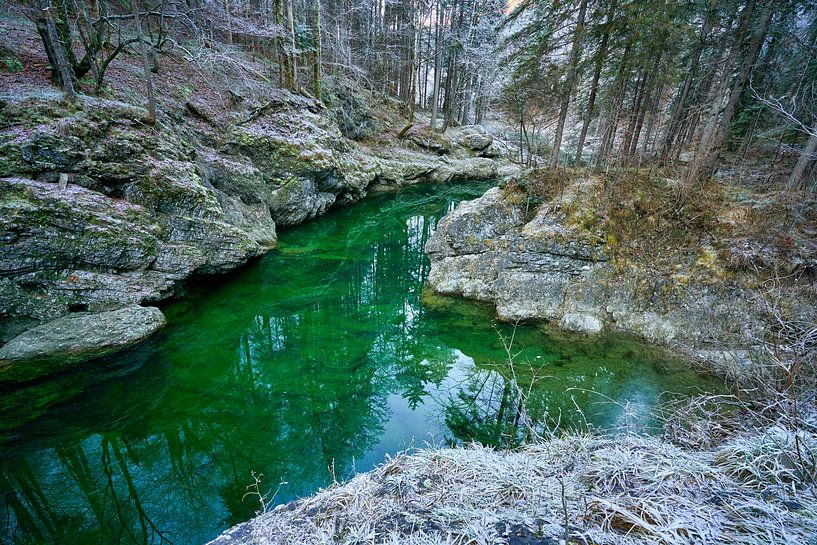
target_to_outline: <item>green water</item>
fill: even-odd
[[[498,445],[513,444],[525,438],[524,413],[508,368],[502,339],[513,334],[511,326],[492,324],[490,308],[421,293],[430,266],[421,249],[440,218],[459,201],[482,194],[484,186],[417,187],[398,193],[380,195],[280,234],[280,249],[228,277],[199,281],[186,298],[165,308],[170,325],[155,339],[112,360],[21,390],[0,393],[0,538],[5,543],[111,544],[149,543],[200,544],[259,509],[257,497],[245,496],[254,471],[271,503],[285,502],[381,462],[386,455],[414,446],[475,440]],[[531,325],[516,330],[512,352],[516,353],[518,383],[524,391],[534,381],[527,404],[535,427],[584,426],[607,428],[649,424],[649,408],[661,392],[718,387],[638,344],[621,338],[555,340]]]

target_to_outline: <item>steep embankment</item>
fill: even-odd
[[[813,303],[808,286],[817,260],[813,238],[805,235],[789,245],[787,255],[758,237],[729,238],[735,231],[733,217],[749,214],[716,199],[705,204],[706,210],[696,210],[694,203],[677,205],[677,192],[671,180],[644,180],[633,174],[628,182],[582,177],[567,184],[559,194],[556,186],[541,205],[521,187],[494,188],[477,200],[464,203],[442,220],[426,247],[432,263],[428,284],[439,293],[458,295],[495,303],[498,316],[504,320],[544,320],[570,331],[593,333],[605,330],[623,331],[679,350],[699,360],[721,375],[738,378],[760,371],[757,363],[764,359],[771,346],[785,346],[786,340],[779,336],[779,317],[785,315],[795,323],[813,323]],[[762,271],[761,258],[775,262],[776,271]],[[708,214],[712,221],[696,226],[693,222]],[[670,212],[672,204],[690,211]],[[767,205],[758,215],[772,213]]]
[[[227,272],[276,246],[276,229],[318,217],[333,206],[350,204],[362,198],[370,186],[496,178],[501,149],[477,129],[467,129],[445,139],[434,137],[439,149],[430,152],[431,136],[417,130],[408,131],[403,140],[387,139],[376,146],[364,146],[343,136],[335,114],[319,101],[269,87],[265,93],[217,118],[188,101],[183,109],[162,117],[154,127],[144,124],[145,110],[122,102],[84,97],[75,106],[63,102],[61,94],[53,91],[0,96],[0,240],[0,343],[0,381],[26,380],[128,345],[157,330],[164,322],[160,312],[137,306],[128,314],[109,312],[126,306],[154,304],[177,293],[180,283],[192,275]],[[95,322],[113,337],[103,346],[77,338],[68,346],[53,339],[76,327],[65,317],[75,317],[78,332],[87,311],[96,313]],[[116,331],[125,328],[135,314],[145,325],[141,335],[116,336]],[[42,343],[20,334],[35,326]]]

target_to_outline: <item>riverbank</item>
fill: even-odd
[[[444,137],[409,125],[395,103],[351,94],[366,92],[328,77],[324,102],[287,91],[229,64],[219,69],[220,83],[207,79],[194,60],[174,51],[160,57],[156,82],[160,108],[157,123],[149,125],[139,97],[138,59],[125,56],[108,73],[109,86],[101,97],[82,96],[76,104],[67,104],[46,75],[27,68],[46,61],[30,21],[2,18],[3,50],[27,66],[23,72],[3,73],[0,178],[0,237],[4,242],[0,257],[0,344],[0,382],[29,381],[101,355],[95,343],[70,342],[71,358],[64,358],[58,337],[73,326],[64,322],[75,316],[81,322],[94,312],[96,322],[117,330],[128,326],[116,310],[133,305],[152,307],[180,294],[189,276],[228,272],[277,246],[277,230],[315,218],[333,207],[356,203],[371,187],[493,179],[516,170],[503,158],[504,147],[478,127],[451,131]],[[34,344],[19,336],[35,326],[42,342]],[[163,75],[163,66],[173,64],[172,77]],[[158,310],[149,308],[141,319],[151,319]],[[119,349],[133,344],[133,337],[123,338]],[[109,340],[107,354],[117,349],[116,339]],[[242,67],[262,61],[241,58]],[[150,326],[137,341],[157,330]]]
[[[748,436],[735,439],[711,451],[691,452],[655,438],[626,435],[613,436],[567,435],[534,443],[516,451],[500,451],[478,446],[453,449],[427,449],[414,454],[397,456],[373,471],[294,503],[278,506],[224,533],[209,545],[348,544],[396,544],[427,545],[460,544],[556,545],[562,543],[617,545],[650,543],[773,544],[809,544],[817,531],[817,502],[790,469],[795,435],[781,428],[774,436]],[[807,449],[817,446],[809,434]]]
[[[732,381],[777,380],[804,355],[801,345],[815,323],[817,259],[814,224],[816,206],[809,197],[764,193],[715,181],[697,190],[695,196],[683,196],[676,180],[646,175],[637,171],[594,174],[580,171],[532,172],[523,182],[489,190],[481,198],[462,204],[442,221],[426,247],[432,264],[428,285],[439,294],[460,296],[494,303],[498,317],[506,321],[535,321],[568,331],[587,335],[612,330],[631,334],[686,355],[703,369]]]

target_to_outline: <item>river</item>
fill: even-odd
[[[526,439],[526,415],[535,415],[538,429],[575,426],[608,429],[651,425],[650,408],[662,393],[718,386],[639,343],[618,337],[557,338],[532,325],[493,324],[490,307],[422,293],[429,266],[422,248],[441,217],[463,199],[476,198],[488,185],[421,186],[369,197],[357,204],[280,233],[280,249],[225,277],[196,279],[185,297],[163,308],[170,324],[158,337],[128,352],[29,388],[1,393],[0,420],[0,540],[9,544],[54,543],[65,545],[153,543],[202,544],[233,524],[249,519],[260,507],[253,474],[269,505],[292,500],[382,462],[386,456],[413,447],[478,441],[500,446]],[[512,336],[515,367],[512,375],[505,348]]]

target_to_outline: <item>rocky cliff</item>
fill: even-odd
[[[756,363],[764,358],[775,322],[760,291],[751,289],[735,275],[724,274],[711,263],[713,250],[704,244],[690,259],[680,259],[672,270],[659,263],[660,247],[642,249],[642,260],[634,263],[617,252],[609,223],[594,206],[601,181],[584,177],[537,208],[520,190],[493,188],[476,200],[463,203],[443,219],[425,247],[432,264],[428,283],[436,292],[493,302],[499,318],[508,321],[525,320],[544,321],[568,331],[587,333],[614,331],[629,333],[682,352],[705,364],[707,369],[736,379],[758,370]],[[814,311],[807,299],[795,296],[786,301],[789,312],[807,317]],[[650,230],[642,222],[639,228],[646,232]]]
[[[497,177],[497,145],[477,128],[456,132],[435,150],[420,130],[407,131],[405,138],[368,147],[344,137],[336,117],[321,102],[277,89],[233,109],[228,116],[209,116],[205,107],[190,103],[161,117],[154,127],[144,124],[145,110],[121,102],[83,97],[77,105],[66,104],[58,92],[0,96],[0,295],[0,350],[0,380],[26,380],[99,354],[92,347],[73,346],[71,358],[60,358],[59,343],[43,343],[36,358],[55,357],[57,364],[30,366],[30,373],[19,370],[31,357],[29,338],[20,335],[36,325],[39,336],[49,337],[48,323],[61,318],[60,329],[72,328],[65,316],[87,319],[87,313],[97,313],[97,325],[114,332],[127,326],[128,315],[108,311],[132,305],[151,305],[174,295],[183,281],[194,274],[224,273],[277,246],[276,228],[297,224],[325,213],[332,206],[351,204],[364,196],[369,186]],[[144,310],[144,317],[157,316],[153,310]],[[145,336],[156,329],[144,328]]]

